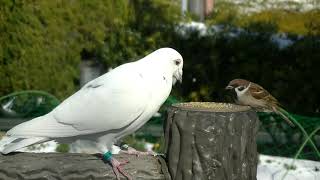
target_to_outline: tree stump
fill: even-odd
[[[65,153],[17,153],[5,156],[0,154],[0,180],[32,180],[38,179],[45,180],[97,180],[116,179],[112,169],[110,165],[105,163],[99,158],[93,155]],[[150,180],[164,180],[168,174],[164,160],[151,156],[141,156],[137,157],[134,155],[120,154],[115,156],[119,161],[126,159],[130,162],[124,166],[124,170],[131,175],[133,179]],[[122,175],[121,179],[125,179]]]
[[[240,106],[231,104],[219,103],[194,102],[192,103],[183,103],[175,104],[168,109],[168,114],[165,126],[165,151],[167,155],[166,159],[169,172],[171,175],[172,180],[203,180],[207,179],[224,180],[252,180],[256,179],[256,175],[258,159],[256,144],[256,137],[258,130],[259,121],[256,113],[247,106]]]

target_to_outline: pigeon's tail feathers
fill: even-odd
[[[49,113],[49,114],[35,118],[31,120],[19,124],[8,131],[6,132],[7,136],[14,137],[28,138],[41,137],[45,137],[54,138],[75,136],[79,135],[88,134],[92,131],[79,131],[76,129],[71,125],[60,123],[55,119],[51,113]]]
[[[19,138],[7,136],[3,136],[1,140],[0,141],[0,152],[2,152],[5,146],[9,144],[15,140]]]
[[[0,141],[0,152],[3,154],[7,154],[11,152],[13,152],[22,148],[25,147],[38,143],[44,142],[49,140],[49,139],[45,137],[41,137],[23,138],[6,136]]]
[[[283,113],[281,108],[279,107],[273,107],[274,112],[282,117],[291,127],[295,127],[295,126],[285,114]]]

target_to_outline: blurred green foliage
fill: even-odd
[[[107,1],[93,0],[71,1],[56,1],[24,0],[20,1],[4,0],[0,2],[0,80],[0,96],[14,91],[34,89],[40,89],[48,92],[62,99],[73,93],[78,88],[79,74],[79,64],[81,59],[98,58],[108,67],[117,65],[124,62],[128,59],[133,60],[138,56],[146,54],[167,42],[165,35],[176,21],[180,13],[176,10],[177,6],[169,0],[157,0],[151,2],[147,0],[134,0],[130,1],[122,0]]]
[[[248,13],[240,11],[238,6],[231,2],[220,1],[215,4],[215,9],[211,15],[206,20],[208,24],[226,24],[245,28],[249,26],[253,23],[273,24],[277,27],[276,32],[282,32],[291,34],[310,35],[320,35],[320,9],[313,9],[315,10],[301,12],[293,10],[277,9],[271,9]],[[265,28],[260,30],[265,31]]]
[[[292,127],[285,123],[283,119],[279,116],[273,113],[267,113],[259,112],[258,115],[261,122],[258,136],[257,140],[257,144],[258,152],[263,154],[280,156],[289,157],[293,158],[305,140],[306,138],[297,126]],[[319,125],[320,117],[315,118],[293,114],[291,115],[294,119],[303,126],[306,132],[310,135]],[[313,148],[309,142],[306,145],[299,154],[297,158],[301,159],[320,160],[316,152]],[[317,147],[317,149],[320,149],[320,143],[316,137],[311,137],[311,138]],[[319,138],[320,133],[317,133]]]
[[[70,148],[68,144],[59,144],[56,148],[56,152],[65,153],[69,152]]]
[[[181,18],[177,4],[168,0],[163,1],[159,0],[150,1],[146,0],[134,0],[130,2],[131,14],[130,15],[131,19],[127,25],[122,27],[116,31],[108,32],[103,45],[95,51],[87,53],[88,55],[102,60],[106,67],[114,67],[126,62],[136,60],[148,54],[158,48],[168,45],[176,24],[178,23]]]
[[[278,98],[283,105],[292,112],[314,116],[319,116],[320,106],[320,97],[317,92],[320,90],[320,80],[317,76],[320,65],[320,46],[319,42],[320,28],[320,10],[315,10],[303,12],[291,11],[280,9],[267,10],[251,13],[246,13],[240,12],[239,7],[233,3],[221,2],[216,3],[215,10],[205,22],[209,25],[214,25],[223,26],[222,32],[211,34],[207,36],[203,36],[197,31],[191,32],[188,37],[176,37],[175,46],[185,57],[184,82],[181,88],[182,94],[189,101],[220,101],[224,100],[223,88],[232,78],[245,78],[258,83],[262,85]],[[295,42],[293,45],[283,49],[280,49],[277,44],[270,40],[275,33],[282,33],[288,33],[287,38]],[[241,27],[243,31],[238,31]]]
[[[95,59],[103,62],[105,69],[116,66],[122,63],[135,60],[158,48],[166,46],[176,48],[185,58],[184,79],[183,84],[176,87],[172,94],[186,101],[224,101],[224,86],[233,78],[245,78],[260,84],[270,91],[289,111],[309,115],[319,115],[320,107],[320,97],[317,93],[320,89],[320,80],[317,76],[320,56],[319,30],[320,22],[319,11],[313,11],[302,13],[287,11],[273,10],[245,15],[238,12],[237,8],[228,4],[222,7],[217,6],[215,12],[207,20],[207,24],[225,24],[222,32],[214,33],[204,36],[195,31],[186,36],[176,32],[178,23],[182,20],[178,2],[167,0],[134,0],[130,1],[120,0],[114,2],[94,0],[72,1],[51,1],[29,0],[17,1],[5,0],[0,2],[0,80],[0,96],[15,91],[33,89],[41,89],[63,99],[71,94],[79,87],[79,66],[81,59]],[[274,32],[288,32],[290,39],[297,41],[293,45],[280,50],[275,43],[269,40]],[[244,31],[237,33],[236,37],[230,38],[229,33],[234,30],[236,26],[243,27]]]
[[[183,56],[185,60],[184,67],[184,76],[183,83],[179,90],[186,101],[223,101],[226,96],[224,88],[231,79],[238,78],[242,78],[250,80],[259,84],[266,88],[272,94],[273,94],[288,111],[306,115],[319,116],[320,106],[320,87],[319,71],[320,63],[320,42],[318,37],[314,36],[309,36],[289,35],[289,39],[296,43],[284,48],[279,48],[277,44],[272,41],[274,26],[267,28],[268,24],[252,24],[252,27],[270,29],[270,31],[259,33],[252,28],[247,28],[240,31],[235,27],[229,26],[224,26],[220,33],[211,33],[205,36],[200,35],[198,31],[191,32],[187,37],[175,36],[175,47]],[[236,34],[233,38],[230,33]]]

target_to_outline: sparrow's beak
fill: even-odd
[[[234,89],[234,87],[229,85],[230,86],[226,86],[225,89],[228,90]]]

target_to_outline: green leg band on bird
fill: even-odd
[[[102,159],[106,161],[110,161],[112,157],[112,153],[109,151],[107,152],[102,155]]]

